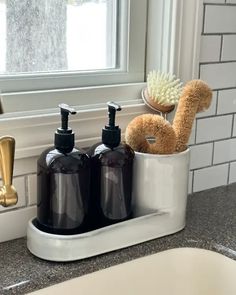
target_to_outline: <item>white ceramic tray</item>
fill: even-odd
[[[133,199],[133,210],[134,218],[120,223],[85,233],[76,235],[56,235],[43,232],[36,228],[32,220],[29,221],[27,235],[27,245],[29,250],[35,255],[43,259],[54,261],[71,261],[85,258],[111,251],[123,248],[174,233],[184,228],[185,224],[185,215],[186,211],[189,164],[189,149],[181,153],[170,155],[153,155],[136,153],[134,164]]]
[[[107,252],[123,248],[150,240],[177,232],[183,228],[185,224],[181,223],[176,225],[176,218],[171,218],[171,214],[167,212],[152,212],[152,213],[109,226],[85,233],[76,235],[58,235],[46,233],[39,230],[34,224],[32,218],[29,222],[27,232],[27,246],[31,253],[42,259],[53,261],[73,261],[93,256]]]

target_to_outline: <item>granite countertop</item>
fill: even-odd
[[[18,239],[0,244],[0,270],[1,274],[0,285],[0,294],[24,294],[39,289],[79,276],[86,274],[143,256],[153,254],[165,250],[178,247],[197,247],[216,251],[236,260],[236,184],[221,187],[197,193],[190,195],[188,199],[187,216],[187,224],[185,229],[175,234],[109,253],[75,262],[63,263],[48,262],[41,260],[29,253],[26,246],[26,238]]]

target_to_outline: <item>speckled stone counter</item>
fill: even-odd
[[[147,242],[127,248],[80,261],[67,263],[56,263],[44,261],[37,258],[30,254],[26,246],[26,239],[24,238],[0,244],[0,294],[24,294],[79,276],[86,274],[140,257],[168,249],[179,247],[197,247],[216,251],[236,260],[236,184],[213,189],[193,194],[188,198],[187,217],[187,224],[184,230],[172,235]]]

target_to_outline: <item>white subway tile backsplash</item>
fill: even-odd
[[[236,45],[236,35],[224,35],[223,38],[222,51],[222,55],[221,60],[224,61],[231,61],[236,60],[236,49],[235,51]]]
[[[29,207],[12,211],[6,212],[2,214],[0,214],[0,242],[2,242],[22,237],[26,236],[27,227],[28,221],[32,218],[36,216],[36,208],[34,205],[33,207]]]
[[[236,112],[236,89],[231,89],[227,90],[219,91],[218,102],[217,110],[217,114],[224,114]]]
[[[225,185],[227,184],[228,172],[228,164],[223,164],[225,165],[219,165],[201,169],[194,172],[194,177],[193,192],[201,191],[204,190],[220,186]]]
[[[211,165],[212,159],[213,143],[209,143],[207,144],[203,144],[199,145],[191,146],[190,151],[190,170],[204,167],[209,166]]]
[[[18,197],[18,201],[16,205],[9,207],[4,207],[0,206],[0,212],[2,211],[9,210],[21,207],[25,207],[26,205],[26,196],[25,181],[25,177],[17,177],[13,179],[13,184],[15,187],[17,191]],[[2,181],[1,180],[0,185],[2,185]]]
[[[212,5],[206,5],[205,16],[204,33],[236,33],[236,6],[232,6]]]
[[[221,140],[219,139],[229,138],[231,135],[232,122],[233,116],[231,115],[225,115],[227,116],[223,116],[208,118],[198,119],[197,121],[196,142],[197,143],[207,142],[215,140]]]
[[[236,182],[236,162],[231,162],[233,163],[230,163],[229,179],[229,184],[232,183]]]
[[[200,68],[200,78],[208,83],[211,88],[216,89],[220,89],[236,87],[236,62],[227,62],[225,63],[205,64],[201,65]]]
[[[214,156],[213,163],[215,164],[222,163],[230,161],[236,160],[236,138],[231,139],[217,142],[215,142],[214,152]]]
[[[217,35],[217,36],[210,35],[208,36],[201,36],[201,41],[200,58],[200,62],[206,62],[219,61],[220,59],[221,40],[221,36]]]
[[[212,101],[210,106],[206,111],[198,113],[196,117],[199,118],[210,116],[212,116],[216,114],[216,110],[217,98],[217,93],[215,90],[213,93]]]
[[[34,173],[37,171],[37,161],[38,157],[29,157],[31,158],[16,159],[14,165],[14,176],[24,175]]]
[[[27,177],[28,183],[27,181],[28,185],[28,205],[35,205],[37,202],[37,176],[35,175],[30,175]]]

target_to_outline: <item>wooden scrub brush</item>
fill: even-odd
[[[142,97],[146,105],[155,111],[160,113],[166,117],[166,113],[172,112],[178,102],[182,89],[182,83],[175,76],[168,73],[163,73],[152,71],[148,74],[147,81],[147,88],[142,91]]]

